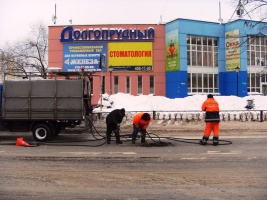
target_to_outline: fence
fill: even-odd
[[[178,121],[189,122],[204,121],[205,116],[205,112],[199,111],[129,111],[131,112],[126,112],[126,114],[124,120],[126,121],[130,121],[136,113],[141,112],[146,112],[153,116],[153,120],[167,120]],[[221,111],[220,112],[220,117],[221,121],[239,121],[243,122],[250,121],[258,121],[260,122],[267,121],[267,110],[223,110]],[[103,112],[99,113],[93,113],[93,116],[94,120],[105,120],[106,116],[110,113],[108,112]]]

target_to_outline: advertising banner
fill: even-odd
[[[120,42],[112,43],[112,42],[108,44],[108,55],[109,67],[112,67],[114,71],[152,71],[153,67],[152,68],[153,63],[152,54],[153,47],[152,46],[152,42]]]
[[[166,33],[166,68],[166,72],[175,71],[181,70],[180,69],[180,64],[179,60],[180,54],[179,56],[179,51],[178,46],[179,48],[178,39],[178,31],[177,29]]]
[[[99,43],[91,42],[93,43],[88,43],[78,44],[80,43],[72,44],[64,44],[63,57],[63,70],[66,72],[71,72],[80,71],[83,66],[85,72],[100,72],[101,70],[99,67],[100,61],[100,57],[101,53],[105,58],[106,54],[106,43]],[[106,69],[106,59],[104,59],[103,70],[105,73]]]
[[[238,67],[240,68],[240,47],[239,34],[239,30],[233,30],[225,33],[226,40],[226,47],[225,45],[226,53],[226,71],[235,71],[235,68]]]

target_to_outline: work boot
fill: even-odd
[[[142,131],[141,136],[141,143],[145,144],[146,143],[147,143],[145,139],[146,135],[146,132],[144,131]]]
[[[219,144],[219,138],[217,137],[213,137],[213,145],[216,146]]]
[[[132,134],[132,144],[136,144],[135,143],[137,135],[137,132],[135,130]]]
[[[116,140],[116,144],[121,144],[124,143],[120,140],[120,136],[119,133],[115,133]]]
[[[146,144],[147,143],[144,137],[143,139],[142,137],[141,142],[141,143]]]
[[[209,138],[204,136],[203,136],[202,140],[199,141],[199,144],[202,145],[206,145]]]
[[[120,141],[116,141],[116,144],[122,144],[123,142],[119,140]]]
[[[111,138],[109,136],[106,141],[107,144],[110,144]]]

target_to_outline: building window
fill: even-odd
[[[90,89],[90,92],[92,96],[94,91],[93,89],[94,87],[93,81],[94,83],[93,79],[94,81],[93,76],[89,76],[89,83],[88,87],[90,87],[87,89]]]
[[[103,95],[105,92],[105,76],[102,76],[102,86],[101,91]]]
[[[214,94],[218,93],[218,74],[194,73],[188,73],[188,94],[205,93],[205,94],[210,93]]]
[[[198,36],[188,35],[187,38],[187,62],[189,66],[201,66],[214,67],[218,67],[218,58],[217,60],[218,54],[218,39],[213,37],[208,37]]]
[[[211,93],[218,93],[218,39],[214,37],[187,35],[187,53],[188,75],[188,94]],[[200,73],[196,73],[197,70]]]
[[[248,70],[248,89],[247,87],[248,92],[261,92],[261,84],[266,82],[267,81],[263,79],[263,75],[266,69],[267,63],[267,37],[265,36],[248,36],[247,39],[247,62]]]
[[[114,76],[114,94],[117,94],[119,91],[119,77],[118,76]]]
[[[126,76],[126,93],[129,94],[130,94],[130,76]]]
[[[138,94],[142,94],[142,76],[138,76]]]
[[[263,81],[266,81],[260,79],[265,77],[260,75],[262,74],[258,73],[249,73],[248,76],[248,92],[256,92],[260,93],[261,91],[261,83],[260,85],[261,81],[265,82]]]
[[[247,55],[248,65],[255,67],[256,66],[267,66],[267,37],[263,36],[248,36],[247,41],[247,50],[248,48]]]
[[[150,90],[150,94],[154,94],[154,76],[152,75],[150,76],[149,76]]]

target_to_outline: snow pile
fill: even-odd
[[[170,99],[162,96],[144,95],[135,96],[128,94],[122,93],[118,93],[110,96],[107,94],[102,95],[103,99],[102,100],[102,112],[109,112],[114,109],[125,108],[126,112],[135,111],[180,111],[201,111],[201,107],[202,103],[206,100],[207,96],[205,95],[197,95],[189,96],[184,98],[180,98]],[[244,97],[228,96],[215,96],[214,98],[218,101],[221,111],[228,111],[247,110],[245,107],[249,101],[246,100],[253,100],[255,105],[254,110],[267,110],[267,96],[248,96]],[[100,111],[100,106],[94,110],[96,112]],[[100,100],[98,101],[99,105],[101,104]]]

